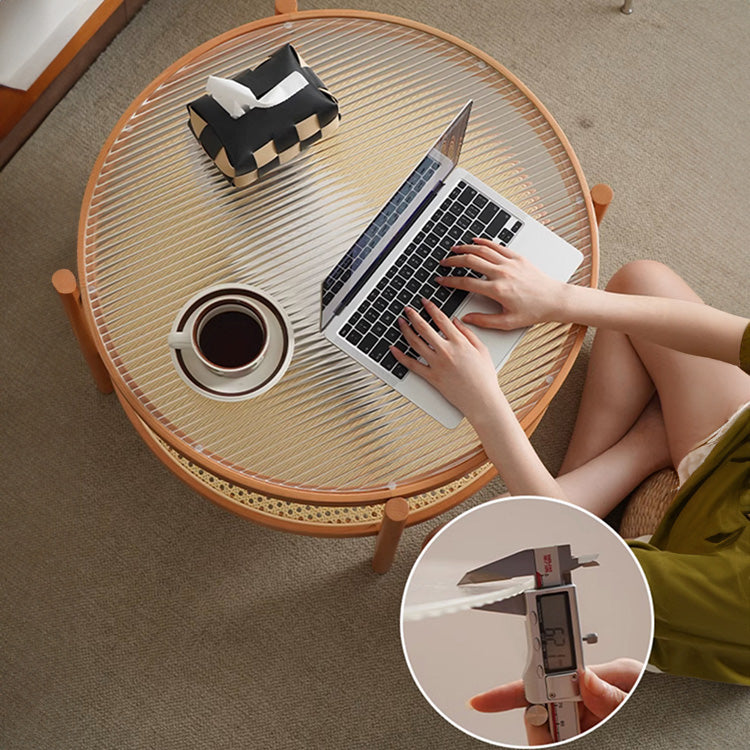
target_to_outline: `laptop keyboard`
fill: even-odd
[[[498,238],[500,244],[507,245],[522,226],[520,222],[465,182],[461,180],[382,278],[338,333],[364,354],[401,380],[409,372],[389,351],[390,345],[396,345],[411,356],[418,356],[406,343],[396,321],[403,316],[405,306],[413,307],[436,331],[438,327],[422,307],[421,296],[430,299],[450,318],[467,297],[467,292],[441,286],[435,280],[435,275],[483,277],[479,273],[462,268],[439,266],[440,261],[450,255],[450,248],[459,244],[471,244],[474,237]]]
[[[439,167],[439,162],[430,158],[424,158],[417,167],[362,234],[354,245],[341,260],[325,280],[322,297],[323,306],[328,305],[349,280],[360,265],[367,258],[389,229],[394,225],[408,205],[432,177]]]

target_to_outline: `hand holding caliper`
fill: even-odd
[[[580,717],[580,731],[584,732],[595,726],[615,710],[627,696],[637,681],[642,669],[642,664],[636,660],[622,658],[608,663],[586,667],[580,681],[581,701],[578,705]],[[471,698],[469,704],[475,711],[492,713],[530,707],[525,695],[523,679],[500,686]],[[533,746],[549,744],[554,741],[547,721],[541,726],[531,723],[532,717],[527,713],[524,717],[528,742]]]
[[[597,643],[597,634],[581,635],[575,587],[571,579],[571,572],[580,567],[597,566],[596,555],[572,557],[570,545],[558,545],[551,547],[527,549],[467,572],[459,582],[460,586],[531,575],[535,577],[536,588],[500,601],[474,608],[489,611],[525,616],[528,645],[528,657],[522,680],[526,703],[535,706],[534,715],[527,717],[533,724],[548,725],[553,742],[575,737],[581,730],[577,703],[581,701],[579,677],[584,667],[582,642]]]

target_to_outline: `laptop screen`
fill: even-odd
[[[472,103],[468,102],[459,114],[441,135],[433,146],[325,279],[322,286],[321,328],[325,327],[340,306],[346,303],[386,255],[405,228],[419,215],[445,178],[457,164],[468,121]]]

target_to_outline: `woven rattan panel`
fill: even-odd
[[[217,477],[183,456],[157,436],[153,436],[155,440],[176,466],[200,482],[209,494],[216,493],[235,507],[235,511],[271,525],[283,525],[275,522],[281,521],[287,530],[305,531],[305,526],[314,532],[322,526],[330,527],[332,531],[323,531],[327,535],[352,535],[372,533],[372,524],[382,521],[385,504],[324,506],[293,502],[253,492]],[[427,519],[433,515],[429,510],[457,495],[481,478],[489,470],[486,464],[456,481],[435,489],[406,499],[409,504],[410,515],[417,513]],[[337,532],[333,527],[347,527]]]
[[[620,526],[620,534],[627,539],[636,538],[647,534],[652,535],[655,531],[675,497],[679,488],[679,480],[676,472],[672,468],[660,470],[649,477],[629,496]]]
[[[578,247],[586,257],[572,282],[591,284],[593,239],[582,187],[570,159],[552,126],[519,88],[488,63],[457,44],[420,29],[372,18],[301,18],[243,32],[194,57],[144,96],[118,131],[90,184],[90,199],[82,214],[80,267],[84,296],[93,311],[95,330],[143,419],[184,453],[206,457],[206,465],[218,472],[225,466],[251,488],[255,479],[271,479],[282,492],[322,488],[332,494],[372,488],[387,496],[394,484],[437,473],[480,453],[476,436],[467,424],[448,431],[326,342],[319,331],[320,285],[325,276],[468,98],[475,102],[460,163]],[[342,116],[339,132],[247,189],[232,188],[208,159],[187,128],[185,104],[201,94],[208,74],[228,75],[257,64],[285,42],[292,42],[340,101]],[[176,314],[188,298],[205,287],[227,282],[252,284],[267,291],[286,309],[294,327],[295,355],[283,380],[257,399],[232,403],[214,402],[190,390],[175,373],[165,341]],[[561,371],[574,346],[575,331],[553,324],[532,329],[501,373],[500,382],[520,418],[533,409]]]

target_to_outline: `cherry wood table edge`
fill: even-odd
[[[517,78],[501,64],[479,49],[448,33],[418,22],[386,14],[349,10],[317,10],[286,13],[254,21],[229,31],[202,44],[162,71],[134,100],[118,121],[103,146],[92,170],[83,199],[78,232],[78,270],[80,279],[86,279],[84,260],[86,217],[101,169],[112,146],[133,114],[148,96],[182,67],[219,45],[252,31],[296,19],[333,18],[363,18],[410,27],[433,35],[461,47],[491,66],[516,86],[533,104],[547,121],[559,139],[576,174],[585,202],[592,245],[591,260],[591,286],[596,287],[598,280],[598,242],[597,213],[580,164],[567,138],[558,124],[537,97]],[[299,488],[276,484],[270,479],[249,476],[213,461],[203,453],[199,453],[152,417],[114,365],[97,330],[85,282],[81,287],[81,309],[98,353],[120,395],[151,430],[190,460],[229,481],[252,491],[291,500],[328,505],[375,504],[396,496],[411,496],[437,488],[456,480],[487,462],[486,454],[481,448],[455,461],[447,468],[385,487],[358,491],[341,491],[334,488]],[[581,348],[586,329],[576,325],[575,339],[565,362],[539,401],[520,421],[528,435],[537,427],[547,408],[567,376]]]

